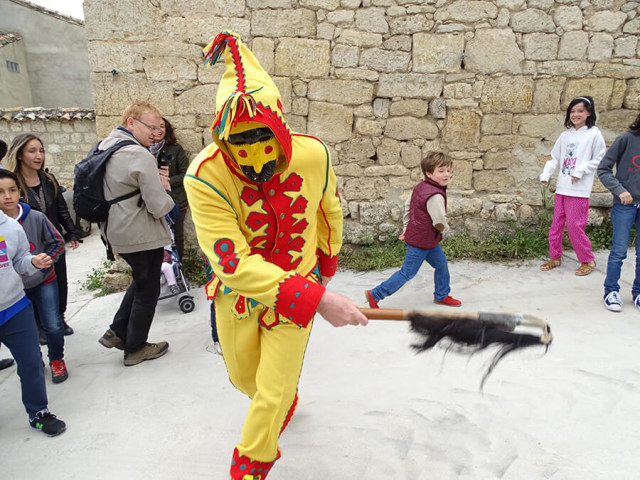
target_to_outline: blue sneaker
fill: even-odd
[[[614,312],[618,312],[622,311],[622,301],[617,291],[613,291],[604,296],[604,301],[605,307],[609,310]],[[640,295],[635,298],[634,302],[639,309],[638,303],[640,303]]]

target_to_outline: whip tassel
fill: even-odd
[[[419,352],[431,349],[442,340],[447,339],[460,351],[478,352],[494,345],[499,347],[481,381],[480,388],[482,389],[486,380],[500,360],[513,351],[536,345],[545,345],[545,353],[552,340],[551,330],[548,324],[540,318],[527,314],[492,313],[486,312],[456,312],[422,311],[391,309],[362,309],[361,310],[370,320],[406,320],[410,322],[411,329],[423,337],[423,341],[412,346]]]

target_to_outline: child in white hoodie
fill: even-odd
[[[590,241],[585,232],[589,208],[589,198],[592,188],[596,170],[606,151],[605,141],[599,129],[595,126],[596,118],[594,102],[590,96],[583,96],[572,99],[567,108],[564,125],[568,130],[562,133],[557,140],[551,153],[552,159],[546,163],[540,177],[541,183],[546,184],[558,166],[562,167],[557,179],[553,221],[549,230],[549,260],[539,268],[545,272],[561,265],[563,232],[565,223],[570,241],[581,265],[574,273],[578,276],[586,276],[594,270],[596,265]]]
[[[22,400],[29,417],[30,425],[50,436],[58,435],[66,430],[65,423],[49,412],[44,373],[34,315],[32,306],[25,295],[20,275],[33,274],[40,269],[49,269],[52,265],[52,259],[44,253],[34,256],[29,253],[29,243],[23,230],[18,222],[8,217],[0,210],[0,286],[0,341],[9,348],[18,366],[18,374],[21,380]]]

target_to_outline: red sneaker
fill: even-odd
[[[369,289],[365,291],[365,296],[370,308],[378,309],[379,307],[378,303],[371,294]]]
[[[59,383],[63,382],[68,378],[68,374],[65,363],[63,359],[54,360],[50,363],[50,367],[52,378],[53,383]]]
[[[450,296],[447,296],[447,297],[441,300],[435,300],[434,298],[434,303],[439,304],[455,307],[457,307],[461,306],[461,301],[458,300]]]

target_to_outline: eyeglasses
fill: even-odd
[[[154,133],[160,133],[164,130],[163,129],[162,127],[153,127],[142,121],[134,118],[134,120],[142,124],[147,128]]]

